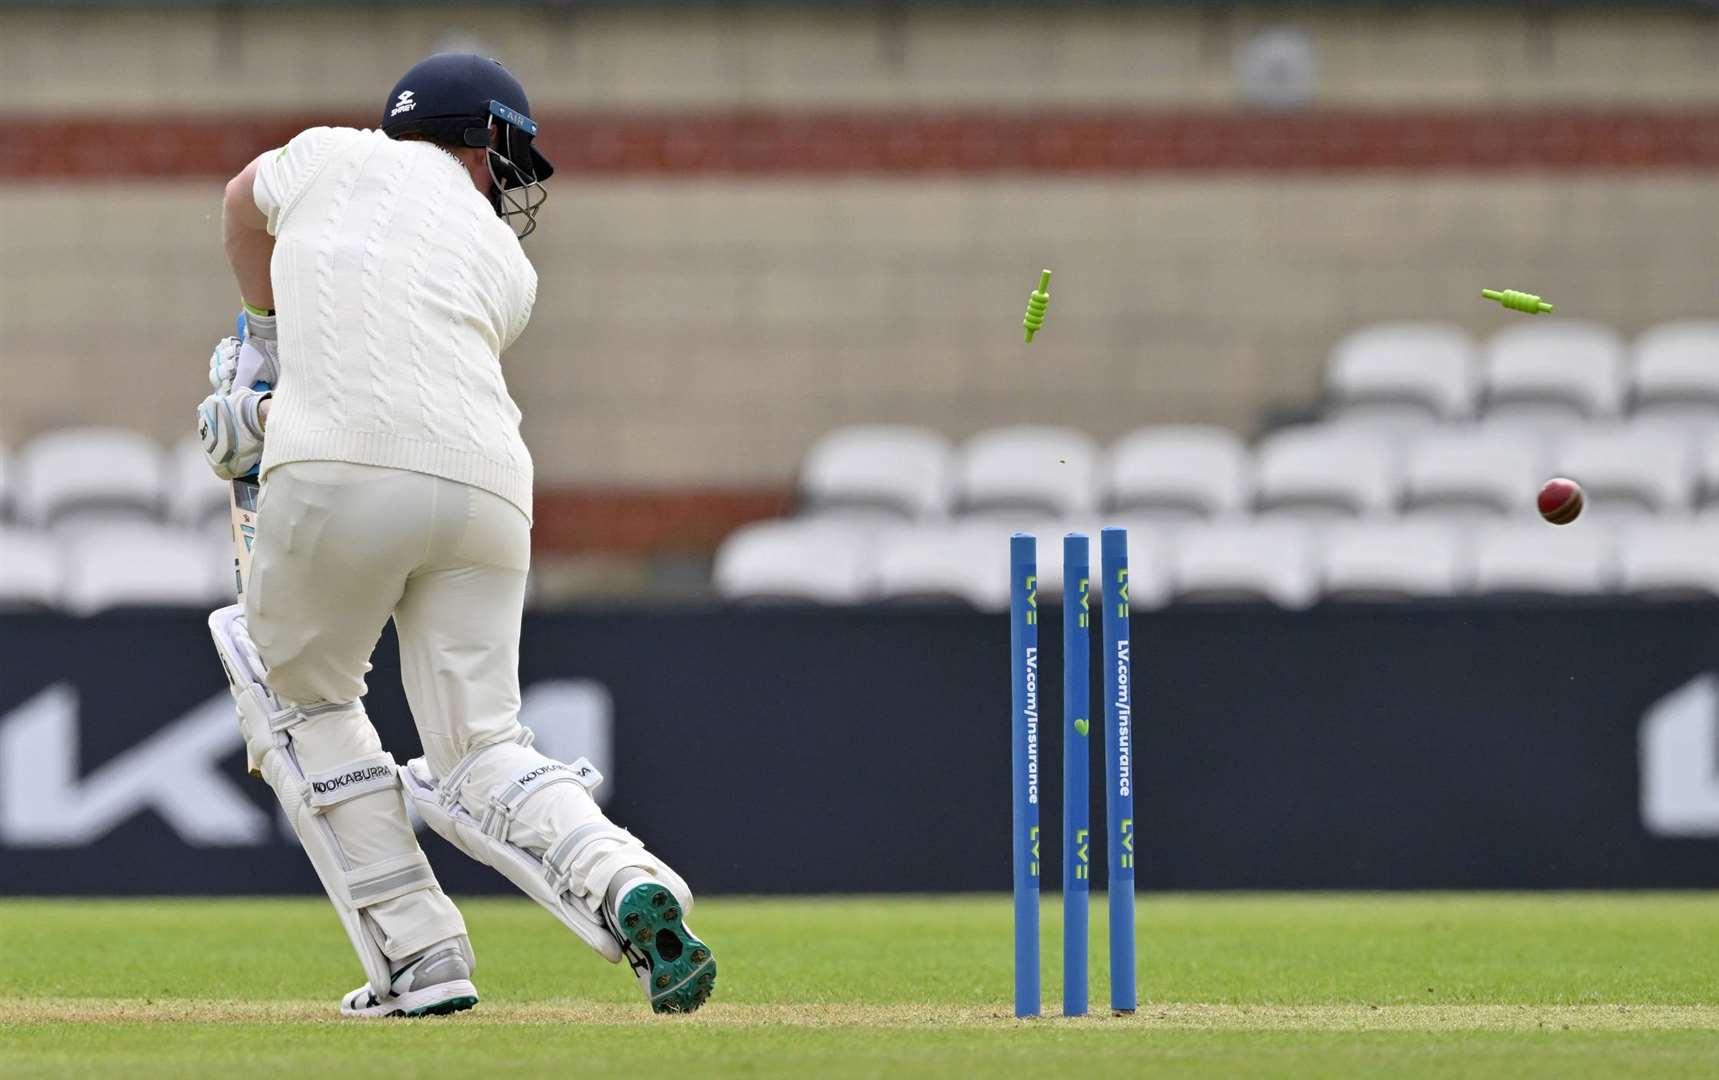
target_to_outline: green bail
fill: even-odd
[[[1025,342],[1031,343],[1036,332],[1042,328],[1049,299],[1048,289],[1052,273],[1050,269],[1044,269],[1041,273],[1038,289],[1031,293],[1023,322]]]
[[[1530,314],[1551,313],[1554,309],[1552,304],[1544,302],[1536,295],[1511,289],[1500,290],[1482,289],[1483,298],[1496,301],[1506,308]]]

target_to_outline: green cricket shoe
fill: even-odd
[[[714,988],[717,967],[710,950],[684,923],[682,905],[665,885],[652,879],[630,887],[617,903],[611,930],[622,944],[623,951],[655,1013],[691,1013],[704,1004]]]

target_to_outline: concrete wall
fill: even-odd
[[[1719,16],[1632,9],[1615,17],[1593,7],[1554,15],[1531,7],[1398,9],[1313,5],[1298,13],[1275,4],[1230,15],[1103,5],[1048,13],[1017,7],[987,13],[981,4],[909,11],[897,18],[860,11],[800,11],[740,3],[713,10],[574,13],[500,8],[331,6],[327,8],[117,12],[62,9],[0,11],[0,96],[15,108],[213,111],[378,105],[394,76],[430,50],[453,47],[484,50],[508,63],[544,105],[704,107],[1141,104],[1230,106],[1237,102],[1234,61],[1237,45],[1262,27],[1293,26],[1309,34],[1318,53],[1317,105],[1503,105],[1551,102],[1709,102],[1719,99]]]
[[[1541,289],[1567,310],[1634,330],[1659,318],[1719,314],[1713,269],[1719,246],[1719,182],[1707,175],[1635,178],[1446,178],[1406,184],[1389,179],[899,183],[889,181],[564,184],[557,189],[549,221],[530,243],[542,276],[539,313],[507,365],[546,479],[663,483],[780,481],[815,434],[844,421],[888,419],[931,423],[959,435],[990,424],[1029,419],[1073,423],[1106,437],[1148,420],[1211,420],[1249,428],[1262,405],[1312,400],[1325,350],[1344,330],[1374,318],[1441,317],[1484,331],[1501,323],[1475,293],[1484,284]],[[81,418],[134,423],[165,437],[181,431],[201,390],[202,362],[233,301],[218,247],[212,187],[17,189],[0,196],[0,232],[9,254],[0,277],[0,422],[10,437]],[[1049,330],[1029,349],[1018,340],[1019,311],[1039,265],[1059,267]]]

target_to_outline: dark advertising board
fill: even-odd
[[[1138,882],[1149,889],[1669,887],[1719,886],[1719,677],[1719,605],[1505,605],[1328,607],[1294,614],[1262,609],[1187,608],[1134,616]],[[687,611],[542,614],[527,618],[522,658],[527,720],[557,757],[591,756],[610,778],[600,791],[607,809],[706,892],[1001,891],[1010,883],[1007,619],[949,610],[704,609]],[[313,893],[316,883],[262,784],[246,776],[232,709],[200,612],[128,612],[87,619],[45,615],[0,616],[0,894]],[[1060,860],[1060,637],[1045,633],[1042,801],[1047,867]],[[383,641],[366,705],[400,760],[418,752],[389,639]],[[425,846],[450,891],[507,891],[507,884],[426,832]],[[1093,822],[1104,813],[1095,784]]]

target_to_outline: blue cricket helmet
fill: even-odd
[[[553,166],[532,144],[538,129],[522,84],[498,61],[471,53],[440,53],[417,63],[395,84],[383,108],[381,128],[391,139],[414,133],[439,141],[487,150],[493,188],[490,196],[497,213],[522,237],[535,229],[537,212],[548,195],[540,184],[554,173]]]

